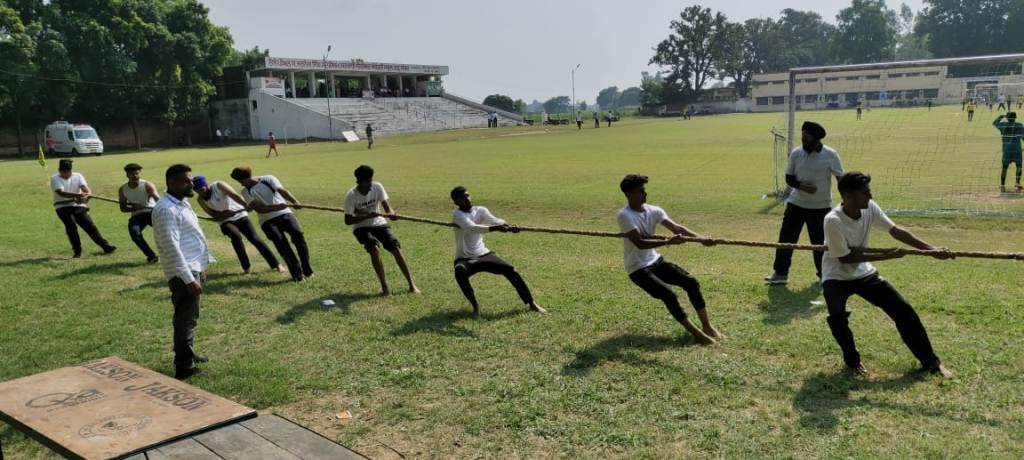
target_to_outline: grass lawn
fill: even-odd
[[[758,249],[685,245],[660,251],[700,279],[714,322],[727,337],[719,347],[695,347],[662,305],[631,284],[623,270],[621,241],[544,234],[488,234],[487,245],[518,267],[549,315],[527,314],[506,280],[483,273],[473,279],[485,318],[474,322],[452,276],[453,240],[450,229],[407,222],[393,224],[423,294],[380,298],[369,260],[337,213],[299,210],[318,277],[300,285],[269,271],[250,246],[257,275],[243,276],[227,239],[209,222],[202,223],[219,263],[212,267],[197,335],[197,349],[212,359],[194,385],[264,411],[279,413],[374,458],[421,457],[861,457],[1024,458],[1024,411],[1021,264],[1007,261],[906,258],[877,265],[919,311],[940,357],[958,376],[951,381],[910,375],[918,366],[884,313],[858,299],[851,301],[851,322],[871,378],[854,379],[841,372],[841,356],[828,330],[809,253],[797,253],[789,287],[768,288],[759,281],[771,271],[772,252]],[[575,126],[470,130],[381,138],[371,152],[362,144],[281,145],[281,158],[265,159],[262,145],[82,157],[75,163],[98,195],[115,196],[128,161],[144,165],[143,177],[162,185],[163,169],[180,161],[212,179],[228,180],[231,167],[250,164],[256,174],[274,174],[303,202],[340,206],[357,164],[372,164],[400,213],[437,219],[450,217],[449,189],[461,183],[498,216],[525,225],[616,231],[615,212],[625,204],[617,183],[629,171],[650,175],[649,200],[692,229],[714,236],[772,241],[776,238],[783,208],[760,198],[773,182],[769,129],[781,116],[739,114],[680,120],[631,119],[609,128],[576,130]],[[0,381],[113,354],[164,373],[172,373],[170,296],[158,266],[149,266],[127,236],[126,219],[111,203],[92,202],[92,216],[106,237],[121,249],[106,257],[83,235],[86,256],[75,261],[51,204],[46,182],[57,166],[52,158],[45,171],[33,161],[0,162],[0,208],[5,210],[0,249]],[[848,168],[876,173],[875,196],[883,208],[944,206],[929,196],[962,183],[982,192],[1000,210],[1015,209],[1019,200],[992,192],[997,171],[990,168],[998,159],[998,137],[986,116],[967,126],[957,108],[872,110],[858,124],[850,111],[800,115],[823,120]],[[955,216],[906,216],[896,220],[929,241],[956,249],[1021,251],[1024,231],[1016,219]],[[51,458],[42,446],[0,424],[0,441],[8,458]],[[405,286],[392,259],[384,256],[393,291]],[[892,246],[890,237],[878,233],[872,245]],[[334,417],[347,409],[355,416],[349,421]]]

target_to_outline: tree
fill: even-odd
[[[556,96],[543,103],[544,110],[548,113],[561,113],[569,111],[571,107],[571,99],[567,96]]]
[[[494,94],[486,97],[483,101],[483,105],[511,112],[515,112],[515,102],[508,96],[498,94]]]
[[[640,87],[631,87],[622,91],[615,102],[615,107],[627,107],[640,105],[641,91]]]
[[[658,72],[653,75],[645,71],[641,73],[641,109],[646,112],[653,110],[653,107],[664,105],[662,95],[664,78],[662,73]]]
[[[837,16],[837,29],[832,44],[832,56],[835,63],[862,63],[888,61],[894,58],[898,22],[896,13],[887,7],[884,0],[853,0],[851,6],[841,10]]]
[[[225,65],[226,67],[241,66],[244,70],[248,70],[265,65],[265,58],[270,56],[270,49],[265,49],[261,50],[259,46],[255,46],[251,49],[241,51],[233,49],[230,57]]]
[[[601,90],[596,98],[596,103],[603,108],[613,108],[619,96],[619,91],[617,86],[612,86]]]
[[[719,79],[731,79],[739,97],[748,97],[750,93],[750,85],[754,74],[783,70],[788,59],[784,55],[784,49],[778,24],[774,20],[753,18],[741,24],[728,23],[725,35],[726,44],[719,70]]]
[[[527,104],[521,99],[516,99],[513,106],[514,110],[515,113],[522,114],[527,111]]]
[[[929,50],[938,58],[1007,53],[1019,51],[1019,32],[1024,29],[1024,2],[1017,0],[924,0],[925,5],[919,15],[915,27],[915,33],[920,37],[927,37]]]
[[[580,101],[578,104],[578,110],[583,111],[587,110],[588,105],[587,105],[586,101]]]
[[[774,52],[779,56],[768,71],[779,71],[794,67],[817,66],[831,64],[829,45],[836,31],[836,27],[824,21],[820,15],[814,12],[796,10],[787,8],[783,10],[777,23],[780,43],[780,47]]]
[[[39,49],[37,39],[42,29],[40,22],[31,20],[26,24],[19,12],[0,2],[0,61],[7,72],[0,74],[0,94],[10,110],[10,115],[16,129],[18,155],[22,155],[24,151],[23,122],[30,117],[33,96],[37,91],[39,80],[34,76],[38,73],[37,58]]]
[[[902,3],[900,9],[898,23],[898,33],[895,50],[895,60],[900,61],[926,59],[932,58],[933,56],[929,49],[929,41],[927,35],[917,35],[914,30],[916,21],[916,17],[912,9],[906,3]]]
[[[665,80],[666,85],[675,86],[684,92],[693,93],[699,92],[716,73],[716,66],[719,62],[727,44],[725,39],[727,19],[721,12],[714,13],[708,8],[702,8],[696,5],[685,8],[678,19],[670,22],[671,35],[656,46],[655,53],[649,63],[668,67],[669,71]]]

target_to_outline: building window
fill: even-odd
[[[759,106],[766,106],[770,104],[770,98],[768,97],[760,97],[756,98],[756,104]]]
[[[846,102],[858,102],[860,99],[860,93],[854,93],[845,93],[845,98]]]
[[[901,73],[894,73],[888,75],[888,78],[901,78],[905,75]]]
[[[876,80],[880,79],[881,75],[868,75],[864,78],[867,80]]]
[[[774,105],[780,105],[785,104],[786,97],[782,96],[775,96],[771,98],[771,104]]]
[[[921,74],[920,72],[917,72],[913,73],[908,73],[904,75],[907,77],[917,77],[921,76]]]
[[[826,81],[831,82],[840,80],[839,79],[839,77],[828,77],[827,76]]]
[[[938,71],[931,71],[929,72],[925,72],[924,75],[927,76],[937,76],[941,73]]]
[[[816,103],[818,99],[818,95],[805,95],[803,99],[804,99],[803,102],[806,103]]]
[[[773,81],[772,84],[775,85],[781,85],[787,83],[787,81],[785,80],[781,80],[777,81]]]
[[[838,102],[841,95],[837,94],[828,94],[825,99],[829,102]]]
[[[805,83],[813,83],[818,82],[819,79],[817,78],[810,78],[802,80]]]
[[[844,78],[849,81],[855,80],[859,80],[861,78],[858,76],[851,76]]]
[[[939,94],[939,90],[937,89],[924,89],[923,92],[924,98],[937,98]]]
[[[864,94],[867,100],[875,101],[880,99],[880,93],[878,92],[868,92]]]

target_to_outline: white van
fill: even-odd
[[[49,154],[64,154],[77,155],[89,153],[99,155],[103,153],[104,146],[94,128],[86,124],[72,124],[65,121],[58,121],[46,126],[45,136],[46,148]]]

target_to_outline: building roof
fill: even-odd
[[[449,66],[434,65],[366,62],[360,59],[337,60],[273,57],[269,56],[265,58],[264,68],[272,70],[303,71],[315,71],[348,72],[363,74],[380,74],[435,75],[443,76],[449,74]]]

